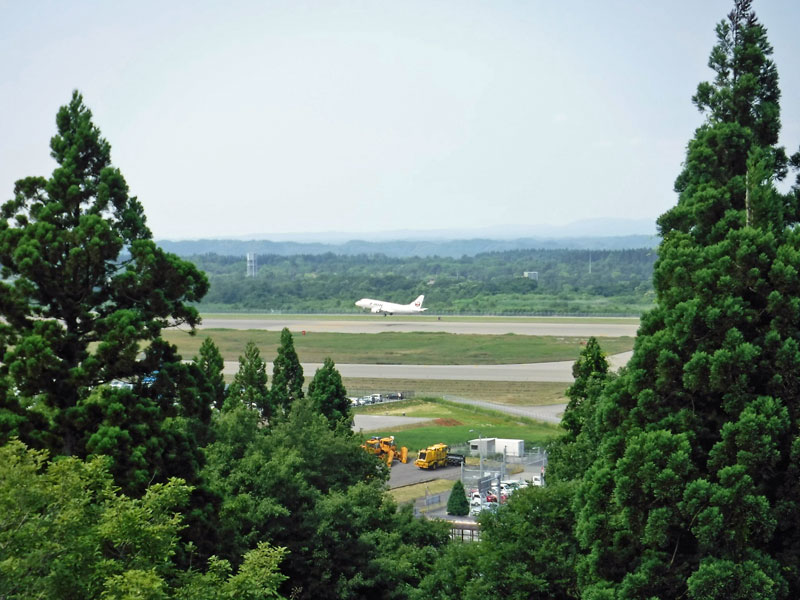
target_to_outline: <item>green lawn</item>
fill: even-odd
[[[447,365],[470,364],[508,364],[576,360],[586,339],[581,337],[533,336],[509,334],[501,335],[473,335],[438,332],[385,332],[377,334],[313,333],[306,335],[294,335],[294,345],[302,362],[322,362],[326,356],[338,363],[381,364],[436,364]],[[273,359],[279,344],[280,332],[259,330],[201,329],[194,337],[183,331],[172,329],[163,331],[163,337],[178,347],[180,354],[187,358],[197,355],[201,343],[207,337],[213,338],[225,360],[234,361],[243,353],[246,343],[251,340],[257,344],[264,359],[268,361]],[[633,349],[634,337],[601,338],[601,346],[608,355]]]
[[[432,495],[451,491],[453,487],[453,480],[445,479],[435,479],[431,481],[395,488],[388,491],[388,492],[398,504],[402,504],[406,502],[411,502],[419,498],[425,497],[428,493]]]
[[[365,436],[376,436],[394,435],[398,446],[405,446],[414,454],[420,449],[439,442],[451,445],[463,444],[470,440],[480,436],[519,439],[525,440],[526,447],[540,446],[562,433],[559,427],[501,413],[431,398],[409,400],[388,404],[381,404],[361,407],[356,410],[356,414],[384,414],[431,418],[433,421],[376,431],[363,432]]]

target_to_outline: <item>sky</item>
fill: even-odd
[[[162,2],[45,1],[0,1],[0,202],[12,197],[14,181],[29,175],[49,176],[55,165],[48,152],[57,110],[78,89],[112,150],[112,160],[142,203],[155,239],[278,237],[324,232],[366,232],[559,226],[585,219],[653,220],[676,202],[673,186],[689,139],[703,118],[690,101],[698,83],[714,77],[706,64],[715,39],[714,27],[732,8],[731,0],[562,0],[437,1],[433,0]],[[755,0],[754,9],[767,30],[782,83],[782,143],[793,153],[800,143],[800,3],[795,0]]]

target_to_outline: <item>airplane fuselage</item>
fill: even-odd
[[[416,300],[406,305],[367,298],[363,298],[356,302],[355,305],[376,314],[392,315],[397,314],[416,314],[421,313],[428,309],[421,307],[425,296],[419,296]]]

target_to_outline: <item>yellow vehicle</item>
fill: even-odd
[[[464,459],[464,455],[453,454],[449,453],[449,448],[446,444],[438,443],[419,451],[417,459],[414,464],[420,468],[434,470],[439,467],[444,467],[450,465],[459,465],[463,463]]]
[[[390,468],[395,459],[399,460],[403,463],[407,462],[408,451],[407,447],[402,447],[398,448],[395,442],[394,436],[390,436],[381,438],[374,436],[365,441],[366,442],[360,446],[369,453],[377,456],[386,463]]]

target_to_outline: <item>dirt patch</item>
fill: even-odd
[[[446,426],[459,426],[463,425],[463,423],[455,419],[438,418],[433,421],[436,425],[448,427]]]

